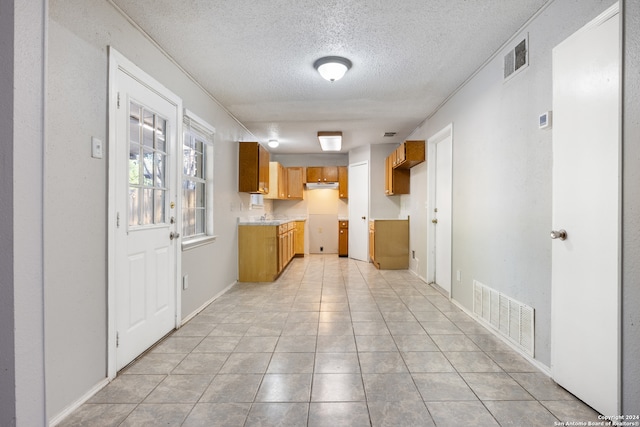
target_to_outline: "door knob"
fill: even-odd
[[[551,240],[552,239],[556,239],[565,240],[567,237],[567,232],[563,229],[559,230],[552,230],[550,233]]]
[[[179,238],[180,234],[178,233],[170,232],[170,236],[169,234],[170,241],[171,240]]]
[[[360,217],[364,220],[366,220],[366,217],[364,216]]]
[[[433,218],[431,222],[434,224],[437,224],[438,222],[438,221],[435,217],[434,220]]]

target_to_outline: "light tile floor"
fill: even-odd
[[[407,271],[379,271],[369,264],[326,254],[295,259],[281,277],[273,284],[239,283],[124,371],[112,382],[62,422],[61,426],[370,426],[552,426],[561,421],[597,421],[598,414],[557,385],[430,286]]]

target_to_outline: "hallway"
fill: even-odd
[[[295,259],[274,284],[238,283],[188,323],[120,373],[115,380],[64,420],[60,426],[307,426],[510,426],[552,426],[559,421],[597,421],[598,414],[561,388],[435,290],[408,271],[378,271],[370,264],[329,255],[314,255]]]

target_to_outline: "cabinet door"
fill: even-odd
[[[340,166],[338,169],[339,194],[339,198],[348,198],[348,167],[344,166]]]
[[[405,145],[403,142],[395,151],[395,155],[394,166],[400,165],[404,162],[406,157]]]
[[[294,248],[295,255],[300,255],[304,256],[304,231],[305,221],[296,221],[295,225],[296,229],[295,238],[295,250]]]
[[[373,223],[373,222],[370,223],[369,232],[369,257],[371,261],[375,263],[375,229]]]
[[[392,185],[393,173],[392,156],[388,156],[385,161],[385,194],[388,195],[393,195],[393,183]]]
[[[269,153],[265,148],[258,144],[258,159],[259,157],[258,166],[258,174],[259,178],[258,187],[258,192],[263,193],[268,193],[269,189],[269,167],[270,157]]]
[[[322,174],[322,167],[307,167],[307,182],[310,183],[321,182],[323,177]]]
[[[287,178],[287,193],[285,198],[290,199],[303,199],[303,167],[290,167],[286,168]]]
[[[327,166],[322,168],[323,170],[323,176],[322,178],[323,182],[338,182],[338,167],[334,166]]]

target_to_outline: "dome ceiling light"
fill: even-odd
[[[268,142],[268,146],[272,148],[275,148],[279,146],[279,141],[276,139],[270,139]]]
[[[341,79],[352,66],[352,62],[347,58],[336,56],[329,56],[318,59],[314,63],[314,67],[324,79],[332,82]]]

